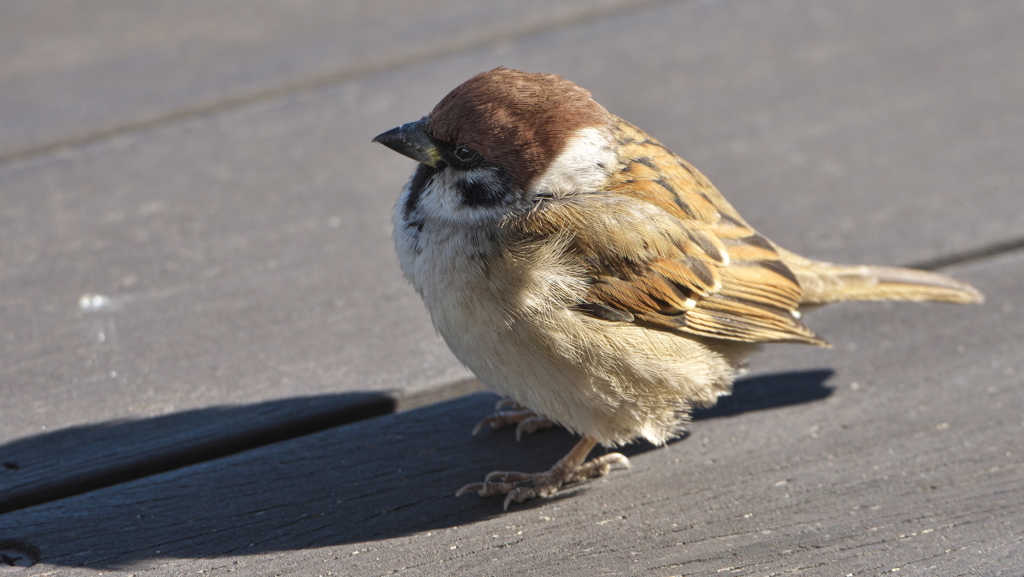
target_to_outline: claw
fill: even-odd
[[[603,476],[613,469],[629,469],[629,459],[619,453],[609,453],[584,462],[585,458],[596,444],[596,439],[585,436],[572,450],[549,470],[534,474],[511,471],[493,471],[487,474],[483,482],[465,485],[456,492],[457,497],[470,492],[476,492],[482,497],[505,494],[503,507],[506,511],[511,503],[539,497],[548,497],[554,494],[565,485]]]
[[[515,411],[508,411],[496,412],[483,418],[477,423],[472,432],[473,436],[477,434],[486,426],[488,426],[492,429],[498,429],[514,423],[519,423],[537,415],[528,409],[520,409]]]
[[[548,428],[555,426],[553,422],[546,418],[531,412],[532,416],[527,417],[518,423],[515,434],[516,440],[520,442],[523,433],[532,434],[541,429]]]
[[[521,490],[517,488],[507,494],[504,500],[503,505],[503,511],[507,511],[510,503],[513,501],[522,502],[526,498],[520,496]]]
[[[554,426],[553,422],[531,410],[524,407],[512,399],[505,398],[495,403],[495,412],[481,419],[472,430],[472,435],[476,435],[487,426],[493,429],[501,428],[516,423],[516,441],[521,440],[523,433],[531,434],[541,429]]]
[[[533,475],[525,473],[508,471],[493,471],[485,476],[485,483],[497,482],[506,483],[520,482],[532,479]]]
[[[496,402],[494,409],[497,413],[498,412],[509,410],[514,411],[525,409],[522,405],[513,399],[509,398],[504,398]]]
[[[470,483],[462,487],[455,493],[455,497],[459,497],[467,493],[475,491],[482,491],[484,488],[484,483],[478,483]]]

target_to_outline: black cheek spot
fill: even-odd
[[[455,186],[462,200],[463,206],[478,207],[502,206],[512,201],[516,193],[512,180],[502,171],[495,171],[486,178],[469,180],[463,179],[456,180]]]

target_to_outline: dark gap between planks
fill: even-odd
[[[51,484],[37,484],[23,491],[6,491],[0,502],[0,514],[6,513],[66,498],[180,468],[225,457],[245,451],[392,413],[396,410],[397,402],[391,395],[379,394],[349,406],[332,408],[318,412],[298,413],[265,427],[248,429],[214,438],[197,440],[176,448],[149,455],[142,455],[118,464],[60,478]],[[16,461],[4,461],[3,468],[14,471],[21,468]]]
[[[934,271],[953,266],[1011,253],[1024,248],[1024,238],[1017,238],[950,254],[906,265],[911,268]]]

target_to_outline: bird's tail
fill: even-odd
[[[816,305],[847,301],[886,300],[911,301],[929,301],[961,304],[980,303],[985,299],[982,293],[970,285],[943,275],[926,271],[898,267],[863,265],[843,265],[811,260],[779,248],[781,258],[796,276],[803,290],[802,305]]]

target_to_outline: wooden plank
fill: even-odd
[[[321,93],[314,104],[302,98],[191,121],[0,168],[0,185],[7,201],[0,207],[0,357],[5,406],[0,409],[0,455],[21,465],[19,480],[0,479],[0,510],[53,492],[55,483],[80,491],[83,478],[117,478],[126,470],[146,470],[150,461],[171,462],[218,437],[265,438],[263,430],[294,426],[329,415],[377,415],[382,394],[397,391],[404,395],[426,394],[470,377],[436,336],[417,297],[400,276],[389,238],[389,213],[402,181],[397,171],[385,184],[391,155],[368,142],[384,123],[368,113],[380,104],[366,97],[397,86],[393,78]],[[133,436],[115,438],[94,425],[124,420],[141,421]],[[311,396],[325,401],[325,407],[309,402]]]
[[[0,516],[0,536],[15,536],[43,551],[38,574],[85,575],[97,570],[136,575],[207,574],[423,575],[600,574],[688,575],[808,573],[812,574],[1013,575],[1024,561],[1024,487],[1019,439],[1024,432],[1024,364],[1018,350],[1024,335],[1024,253],[958,268],[989,295],[989,303],[979,307],[865,305],[828,308],[811,315],[810,324],[834,339],[836,350],[773,346],[754,365],[785,368],[773,378],[739,387],[731,412],[698,416],[688,437],[665,448],[631,447],[632,467],[553,498],[516,506],[502,514],[500,499],[453,498],[453,489],[498,467],[535,470],[548,466],[574,442],[565,432],[545,430],[516,444],[510,431],[487,432],[473,439],[467,432],[494,399],[482,394],[343,427],[53,503]],[[789,405],[763,406],[793,370],[802,384],[782,387]],[[827,371],[808,376],[808,366],[829,367],[836,374],[822,383]]]
[[[389,413],[394,410],[395,399],[382,393],[350,392],[275,400],[247,405],[206,407],[155,417],[74,426],[8,443],[3,446],[0,479],[0,514],[228,455],[352,422]]]
[[[269,425],[261,408],[274,403],[292,423],[304,421],[315,397],[337,404],[322,410],[346,412],[362,392],[444,397],[437,389],[469,377],[435,336],[417,298],[401,279],[390,248],[388,212],[409,170],[409,162],[367,142],[376,132],[425,113],[447,90],[477,71],[500,64],[559,71],[589,87],[610,109],[648,129],[705,170],[755,225],[785,246],[811,255],[851,261],[904,262],[954,256],[962,251],[1019,241],[1024,218],[1016,183],[1024,179],[1019,159],[1021,108],[1019,11],[1014,3],[905,2],[893,9],[875,2],[771,2],[676,3],[606,18],[447,58],[135,132],[0,166],[0,287],[0,376],[6,401],[0,412],[0,451],[18,449],[19,485],[0,477],[0,492],[78,478],[86,468],[128,469],[161,452],[173,454],[216,438],[255,434]],[[128,438],[105,435],[106,427],[124,419],[141,423]],[[210,407],[229,407],[230,419],[205,421]]]
[[[412,2],[405,0],[350,1],[312,0],[285,3],[263,0],[210,2],[187,0],[167,5],[122,0],[34,2],[30,0],[0,2],[0,159],[78,142],[282,92],[303,91],[320,84],[520,36],[636,4],[622,0],[525,0],[518,2],[451,0]]]

